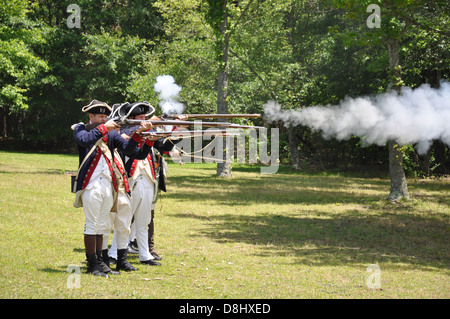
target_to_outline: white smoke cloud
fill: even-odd
[[[423,85],[415,89],[404,87],[400,94],[393,92],[376,95],[353,98],[348,97],[341,101],[338,105],[316,106],[293,110],[282,110],[280,105],[274,101],[267,102],[264,106],[265,119],[267,122],[280,121],[284,122],[285,126],[294,125],[292,126],[302,125],[307,126],[317,131],[322,131],[325,138],[334,137],[339,140],[349,139],[352,135],[360,137],[365,144],[385,145],[388,140],[396,140],[400,145],[415,144],[419,154],[426,154],[433,140],[440,140],[450,146],[450,83],[443,80],[439,89],[432,88],[428,85]]]
[[[156,82],[154,86],[155,92],[159,93],[160,100],[159,106],[164,114],[180,114],[184,112],[185,106],[177,100],[178,95],[182,88],[176,84],[174,78],[170,75],[162,75],[157,77]]]

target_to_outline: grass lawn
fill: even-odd
[[[424,298],[450,298],[449,245],[450,179],[408,180],[412,201],[390,204],[385,201],[389,191],[389,179],[342,174],[293,172],[286,168],[273,175],[261,175],[258,166],[234,164],[232,179],[216,178],[216,164],[169,164],[168,192],[160,195],[155,218],[157,251],[163,256],[162,267],[140,266],[137,255],[131,255],[128,260],[140,270],[104,279],[85,274],[86,267],[83,240],[84,212],[73,207],[74,194],[70,193],[70,172],[77,171],[78,157],[73,155],[33,154],[0,152],[0,226],[2,238],[0,242],[0,298],[120,298],[219,299],[250,298],[273,299],[310,298]],[[68,273],[68,268],[80,269],[79,288],[73,286],[74,273]],[[374,267],[379,267],[379,272],[367,272]]]

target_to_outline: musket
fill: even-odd
[[[234,128],[240,128],[244,129],[257,128],[261,128],[261,127],[242,125],[224,122],[210,122],[196,121],[164,120],[144,120],[151,123],[155,126],[163,126],[167,125],[178,126],[189,126],[194,125],[206,127],[213,127]],[[116,118],[112,119],[120,126],[134,126],[141,125],[142,120],[128,119]],[[90,130],[94,128],[100,124],[86,124],[86,130]]]
[[[194,125],[206,127],[243,128],[249,128],[254,126],[248,126],[236,124],[225,122],[214,122],[192,121],[170,120],[145,120],[151,123],[155,126],[164,126],[168,125],[173,126],[190,126]],[[137,120],[124,119],[116,122],[121,126],[135,126],[141,124],[142,120]]]
[[[176,118],[180,116],[185,116],[189,119],[205,119],[212,118],[212,119],[216,118],[221,119],[226,118],[224,119],[233,118],[261,118],[261,114],[164,114],[163,117],[166,118]]]
[[[183,131],[151,131],[153,132],[148,131],[142,132],[141,135],[149,137],[153,136],[158,137],[176,137],[185,136],[189,137],[207,135],[215,135],[228,136],[239,135],[240,133],[236,131],[231,131],[224,129],[222,130],[205,130]]]
[[[194,125],[194,126],[230,128],[243,129],[258,128],[262,128],[262,127],[243,125],[225,122],[212,122],[196,121],[166,120],[145,120],[153,124],[153,126],[164,126],[168,125],[175,126],[190,126]],[[117,122],[121,126],[131,126],[140,125],[142,121],[140,120],[135,120],[125,119]]]

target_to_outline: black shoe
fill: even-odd
[[[118,275],[121,273],[117,271],[113,271],[110,267],[109,262],[108,250],[106,249],[99,252],[97,252],[97,262],[100,267],[101,267],[103,273],[110,275]]]
[[[136,249],[130,244],[128,244],[127,249],[127,253],[130,254],[139,254],[139,253],[138,249]]]
[[[156,252],[152,252],[151,255],[153,256],[155,260],[162,260],[162,256],[161,258]]]
[[[140,263],[152,266],[160,266],[161,264],[151,259],[146,261],[141,261]]]
[[[91,274],[95,276],[98,276],[108,278],[109,276],[105,273],[104,273],[102,268],[98,263],[97,258],[97,254],[94,253],[90,256],[88,256],[87,261],[88,261],[87,265],[88,267],[86,273]]]
[[[135,240],[131,241],[129,244],[133,249],[137,251],[139,250],[136,238]]]
[[[85,272],[88,274],[91,274],[95,276],[106,277],[104,278],[109,278],[109,275],[100,271],[101,270],[95,269],[89,269]]]
[[[116,265],[117,264],[117,260],[115,258],[111,257],[109,257],[109,264],[112,265]]]
[[[118,271],[123,270],[128,272],[132,271],[136,271],[139,269],[134,267],[127,261],[127,249],[122,249],[117,251],[118,253],[118,257],[116,265],[116,270]]]

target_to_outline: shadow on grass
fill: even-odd
[[[58,268],[52,268],[48,267],[39,269],[40,271],[48,273],[67,273],[68,271],[68,266],[60,266],[58,270]]]
[[[448,268],[450,264],[448,245],[448,225],[432,218],[423,218],[404,213],[386,213],[379,216],[366,216],[362,217],[354,211],[348,211],[343,217],[337,217],[324,213],[317,217],[298,217],[277,215],[247,216],[235,215],[209,216],[186,214],[177,214],[173,216],[180,218],[194,218],[202,220],[207,226],[197,234],[192,236],[207,236],[220,243],[245,243],[259,246],[260,250],[259,255],[272,258],[279,256],[293,256],[296,263],[311,265],[336,266],[348,264],[361,264],[366,265],[384,262],[400,264],[404,267],[429,269],[434,268]]]
[[[243,214],[209,215],[186,213],[177,213],[170,215],[178,218],[197,219],[202,223],[201,231],[191,236],[207,236],[220,243],[241,243],[257,245],[261,256],[273,258],[280,256],[291,256],[296,263],[311,265],[337,266],[347,264],[357,264],[368,265],[381,262],[394,263],[399,267],[432,270],[436,268],[448,268],[450,264],[448,233],[449,227],[448,219],[432,211],[428,214],[417,210],[426,209],[416,205],[407,203],[394,206],[383,202],[389,191],[389,180],[298,175],[289,175],[226,180],[188,175],[168,179],[176,186],[174,190],[170,190],[164,196],[177,201],[193,200],[231,207],[264,204],[297,204],[301,210],[283,212],[261,211],[255,217]],[[335,204],[351,203],[364,204],[367,212],[349,209],[338,213],[333,213],[331,208],[327,211],[316,210],[308,212],[308,205]],[[450,187],[447,183],[441,186],[444,192],[432,198],[434,202],[450,206],[444,191]],[[420,189],[422,185],[415,186]]]
[[[167,188],[168,192],[163,194],[166,197],[180,202],[193,200],[202,201],[211,201],[223,205],[235,206],[252,205],[256,203],[306,204],[351,203],[349,202],[360,203],[383,199],[388,195],[389,181],[385,180],[374,180],[368,181],[361,178],[347,178],[320,176],[289,175],[279,176],[251,177],[228,179],[190,175],[169,177]],[[361,197],[360,191],[372,192]]]
[[[60,175],[64,174],[64,171],[60,169],[43,169],[34,171],[24,170],[13,170],[10,169],[6,170],[0,170],[0,174],[7,174],[11,175],[20,174],[41,174],[56,175]]]

